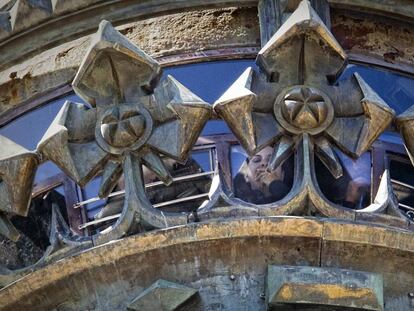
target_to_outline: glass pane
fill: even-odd
[[[267,172],[266,168],[273,152],[273,147],[267,147],[262,150],[252,157],[248,157],[245,151],[239,146],[233,146],[231,152],[231,162],[233,182],[233,190],[235,197],[247,202],[255,204],[265,204],[278,201],[287,195],[292,186],[293,178],[293,156],[280,166],[271,172]]]
[[[51,102],[18,118],[0,129],[0,134],[8,138],[30,150],[36,149],[37,145],[50,125],[67,99],[73,101],[80,103],[84,102],[77,96],[75,95],[69,95]]]
[[[201,136],[213,135],[222,134],[226,134],[231,133],[231,131],[227,125],[223,120],[211,120],[206,123],[200,135]]]
[[[254,60],[236,60],[232,61],[221,61],[184,65],[164,69],[164,76],[170,74],[197,95],[207,102],[213,104],[234,82],[244,71],[248,67],[256,67]],[[225,122],[218,120],[212,120],[207,123],[202,132],[201,135],[208,135],[226,133],[231,133]]]
[[[382,133],[379,138],[380,142],[381,141],[398,144],[403,145],[404,143],[402,138],[399,133],[387,131],[387,132]]]
[[[105,205],[108,201],[104,199],[98,199],[99,190],[101,182],[102,177],[97,177],[91,181],[82,189],[83,201],[89,200],[95,198],[98,200],[95,201],[82,206],[86,211],[88,219],[93,219]],[[113,214],[120,213],[122,209],[122,203],[120,208],[114,208]],[[110,199],[115,201],[115,198]]]
[[[54,176],[62,172],[54,163],[50,161],[46,161],[38,166],[35,177],[35,183],[37,183],[49,177]]]
[[[164,70],[164,76],[171,75],[194,93],[207,102],[213,104],[234,82],[243,72],[247,68],[251,66],[256,67],[255,63],[253,59],[247,60],[219,61],[183,65],[166,68]]]
[[[408,159],[398,158],[400,157],[393,158],[391,155],[392,159],[390,161],[390,174],[394,192],[397,197],[399,204],[400,209],[410,218],[414,220],[414,169]]]
[[[414,79],[410,78],[394,73],[359,65],[349,65],[339,79],[339,81],[349,78],[354,72],[358,72],[369,85],[383,98],[385,102],[395,110],[398,115],[414,104]]]
[[[316,156],[315,163],[316,176],[321,190],[327,198],[332,202],[348,208],[357,209],[361,209],[368,206],[370,203],[371,166],[371,156],[370,152],[366,152],[357,159],[352,159],[337,149],[334,149],[342,165],[344,175],[337,179],[335,179],[329,171]]]

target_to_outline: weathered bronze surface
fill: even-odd
[[[0,286],[11,284],[0,292],[0,310],[26,310],[30,306],[53,310],[144,310],[159,309],[174,310],[198,291],[200,300],[188,310],[233,310],[238,303],[253,310],[264,310],[267,306],[263,296],[266,266],[282,264],[349,268],[382,274],[384,278],[384,301],[391,310],[407,310],[407,292],[411,290],[414,273],[412,267],[412,223],[402,215],[392,191],[389,172],[384,172],[374,202],[363,210],[353,210],[330,202],[319,188],[315,170],[315,154],[337,179],[344,173],[334,147],[355,158],[361,156],[391,123],[395,114],[358,74],[339,84],[333,83],[347,65],[347,55],[322,20],[306,0],[292,13],[298,1],[285,2],[289,18],[278,16],[284,22],[272,37],[267,33],[256,61],[261,71],[248,68],[214,105],[217,115],[225,120],[243,147],[252,155],[270,145],[276,146],[266,170],[273,171],[295,153],[294,185],[285,197],[277,202],[258,206],[235,199],[228,190],[232,181],[217,170],[209,200],[194,214],[164,213],[152,207],[145,193],[142,165],[148,166],[166,185],[173,180],[163,161],[164,156],[185,162],[205,123],[211,116],[211,107],[169,75],[160,83],[161,66],[117,31],[107,22],[103,21],[73,82],[74,91],[88,104],[66,102],[33,153],[1,137],[0,168],[0,233],[12,239],[19,237],[8,218],[12,214],[26,216],[36,165],[50,159],[82,187],[101,173],[100,198],[108,197],[123,173],[125,178],[125,201],[121,216],[109,229],[89,237],[74,235],[54,206],[49,247],[39,262],[27,269],[12,271],[0,267]],[[332,270],[329,278],[318,278],[310,287],[292,281],[277,293],[267,293],[269,303],[309,303],[383,310],[382,294],[374,284],[367,282],[351,290],[341,283],[342,270]],[[412,108],[397,118],[397,124],[406,143],[407,150],[413,162],[413,113]],[[138,224],[147,229],[185,226],[151,233],[105,244],[135,232]],[[314,215],[342,219],[343,222],[289,217],[264,217],[276,215]],[[56,263],[61,258],[93,246],[99,247]],[[240,218],[232,222],[224,222],[225,217]],[[204,220],[214,220],[196,225],[187,224]],[[246,216],[260,216],[265,218],[239,219]],[[367,221],[384,226],[368,226]],[[25,279],[10,283],[26,275]]]

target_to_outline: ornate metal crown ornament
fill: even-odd
[[[259,215],[272,215],[279,214],[302,215],[311,212],[326,216],[350,219],[356,219],[356,213],[385,211],[391,201],[392,195],[386,172],[375,202],[364,210],[355,211],[329,202],[319,189],[314,170],[314,152],[336,179],[344,173],[333,148],[333,144],[350,156],[358,157],[369,149],[374,140],[389,126],[394,116],[394,112],[370,87],[356,72],[349,80],[336,85],[332,83],[341,74],[347,63],[347,55],[313,9],[309,2],[305,0],[259,52],[256,62],[262,72],[248,68],[214,105],[214,109],[220,117],[224,119],[249,155],[253,155],[265,147],[275,144],[274,152],[267,168],[270,171],[282,164],[295,149],[295,175],[293,187],[289,194],[279,202],[261,207],[258,211]]]
[[[73,82],[74,91],[89,104],[66,102],[38,145],[37,151],[43,161],[50,160],[57,164],[63,171],[80,185],[84,186],[102,171],[102,181],[100,187],[99,196],[105,198],[112,191],[123,172],[125,180],[125,201],[122,214],[111,230],[96,235],[91,238],[96,245],[121,237],[136,223],[155,228],[163,228],[187,223],[187,213],[164,213],[154,208],[146,197],[141,165],[147,166],[167,185],[173,180],[159,155],[164,155],[181,162],[185,162],[205,123],[211,115],[211,106],[192,93],[172,77],[168,76],[159,84],[161,73],[160,65],[113,28],[109,22],[103,21],[81,66]],[[0,165],[3,181],[0,186],[3,195],[7,184],[10,196],[1,195],[0,210],[25,216],[30,199],[31,188],[37,162],[37,154],[28,152],[2,137],[2,143],[12,146],[6,152],[13,152],[13,157],[6,155]],[[1,232],[11,238],[15,238],[16,234],[5,217],[1,215]],[[11,179],[21,175],[18,183]]]
[[[82,187],[103,169],[99,197],[108,197],[123,172],[125,180],[125,201],[122,214],[109,233],[100,233],[93,237],[95,243],[102,243],[123,236],[133,224],[139,222],[149,227],[163,228],[187,223],[187,215],[180,213],[164,213],[152,207],[145,193],[141,164],[145,164],[150,169],[166,184],[171,184],[172,178],[159,155],[159,153],[182,162],[186,160],[204,125],[211,115],[211,107],[169,75],[161,84],[157,83],[162,73],[159,64],[130,42],[111,26],[109,22],[103,21],[85,58],[73,82],[74,91],[92,107],[67,102],[62,109],[38,146],[38,150],[44,158],[52,160]]]

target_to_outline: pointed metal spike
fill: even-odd
[[[397,127],[401,134],[404,140],[404,144],[408,155],[409,155],[412,165],[414,165],[414,106],[411,107],[401,114],[396,118],[396,123]]]
[[[389,126],[395,115],[394,110],[389,107],[383,100],[363,79],[358,73],[353,73],[360,87],[364,97],[362,98],[361,103],[363,106],[366,119],[365,123],[360,135],[356,152],[358,156],[365,152],[384,130]]]
[[[104,198],[108,196],[112,191],[118,182],[120,178],[122,175],[122,163],[121,163],[117,161],[109,160],[107,164],[105,166],[104,171],[103,173],[98,196],[101,198]]]
[[[165,87],[169,94],[170,99],[169,103],[174,104],[191,103],[203,105],[207,104],[205,101],[192,92],[172,76],[168,75],[164,81],[167,83],[163,83],[163,87]]]
[[[161,124],[154,129],[147,143],[152,147],[162,153],[182,162],[186,160],[203,127],[211,115],[212,111],[211,106],[205,102],[172,77],[168,76],[161,86],[164,92],[163,96],[156,91],[159,95],[157,99],[161,101],[156,104],[159,106],[166,105],[168,109],[172,112],[173,119]]]
[[[107,21],[103,20],[99,26],[99,30],[92,39],[91,46],[84,59],[73,81],[73,87],[75,91],[80,97],[93,106],[98,105],[104,106],[115,102],[113,101],[135,102],[140,94],[142,95],[142,88],[149,92],[153,91],[161,75],[161,68],[157,61],[156,61],[135,45],[119,32]],[[120,98],[114,99],[113,93],[120,94]],[[108,71],[112,75],[108,79]],[[101,53],[104,49],[105,53]]]
[[[10,18],[10,14],[7,10],[6,12],[0,12],[0,40],[5,38],[9,36],[11,33],[12,32]]]
[[[151,151],[148,151],[142,158],[143,164],[146,166],[156,174],[160,180],[164,182],[166,185],[170,185],[172,183],[173,179],[167,168],[164,163],[158,155]]]
[[[73,130],[73,124],[79,124],[81,120],[90,122],[94,118],[88,113],[82,118],[78,120],[79,114],[78,109],[81,105],[75,105],[76,109],[72,107],[70,102],[66,102],[39,143],[37,149],[44,159],[52,160],[56,164],[81,186],[83,186],[93,178],[103,166],[106,162],[109,156],[106,152],[102,150],[94,140],[89,142],[84,142],[90,135],[88,131],[89,127],[83,127],[86,133],[80,134],[79,143],[75,136],[79,131]]]
[[[58,235],[56,236],[59,240],[59,241],[64,237],[68,237],[73,234],[72,233],[69,226],[66,222],[59,208],[56,204],[52,204],[52,216],[54,220],[54,227],[51,228],[51,233],[53,232]]]
[[[20,234],[18,231],[10,221],[4,214],[0,214],[0,235],[2,235],[14,242],[15,242],[20,238]]]
[[[266,146],[273,144],[282,134],[282,130],[280,126],[277,122],[273,114],[253,112],[252,114],[253,120],[253,124],[255,131],[256,142],[256,146],[257,150],[261,149]]]
[[[273,152],[272,157],[268,164],[267,169],[268,171],[272,171],[274,170],[281,165],[288,159],[292,152],[293,151],[294,141],[291,137],[286,136],[282,136],[278,143],[276,145]]]
[[[32,186],[37,166],[39,161],[37,154],[26,149],[3,136],[0,136],[0,145],[2,146],[0,149],[0,173],[1,179],[0,184],[2,197],[0,201],[0,211],[8,213],[17,214],[23,216],[27,216],[29,206],[31,198],[31,194]]]
[[[59,232],[58,227],[58,217],[59,217],[57,213],[61,213],[59,212],[57,212],[58,207],[57,206],[55,203],[52,203],[52,214],[50,226],[49,239],[50,246],[54,249],[59,244],[58,233]]]
[[[343,171],[342,166],[336,154],[332,148],[328,140],[324,137],[320,137],[315,139],[315,145],[317,152],[317,156],[336,179],[343,175]]]
[[[311,6],[308,0],[304,0],[261,50],[259,52],[256,61],[259,67],[270,77],[276,73],[280,78],[283,83],[308,84],[317,83],[329,76],[335,76],[342,70],[347,59],[347,55],[329,30]],[[318,66],[322,56],[324,59],[324,66]],[[306,70],[311,67],[313,70]]]
[[[17,32],[28,28],[48,18],[52,13],[52,6],[50,0],[17,0],[13,7],[11,8],[10,13],[11,25],[13,32]]]
[[[253,123],[252,110],[253,112],[253,106],[256,96],[253,92],[250,91],[253,72],[253,68],[249,67],[245,71],[221,97],[214,103],[214,109],[220,117],[224,119],[240,142],[250,155],[254,154],[256,148],[255,131]]]
[[[251,87],[254,71],[252,67],[248,67],[240,76],[214,104],[214,108],[216,109],[216,106],[221,106],[225,104],[233,102],[234,100],[248,96],[255,95],[250,91]]]
[[[390,195],[391,197],[393,191],[390,174],[388,169],[385,169],[381,177],[381,180],[379,185],[378,190],[373,203],[375,204],[382,205],[386,203],[390,198]]]

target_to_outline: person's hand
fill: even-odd
[[[257,181],[264,185],[268,187],[273,181],[283,181],[284,177],[284,172],[281,165],[278,168],[270,172],[269,172],[265,170],[261,171],[257,176]]]

